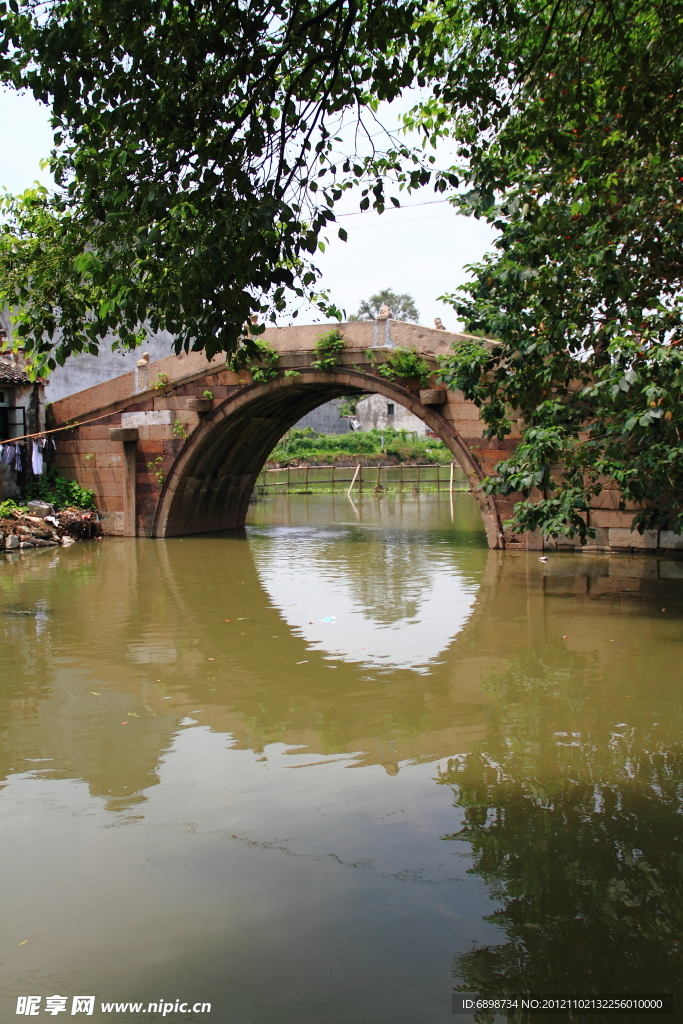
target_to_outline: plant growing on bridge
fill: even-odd
[[[417,380],[423,388],[428,385],[432,372],[430,364],[413,349],[397,348],[389,353],[384,361],[380,361],[380,352],[372,349],[368,350],[368,357],[376,367],[376,372],[384,378],[403,384]]]
[[[274,379],[279,375],[276,366],[279,357],[277,352],[267,341],[260,339],[256,339],[254,343],[258,365],[252,365],[251,370],[252,383],[266,383]]]
[[[315,369],[328,372],[334,370],[339,361],[339,357],[344,348],[344,339],[341,333],[336,328],[326,333],[319,336],[318,337],[314,346],[314,358],[311,364]]]
[[[150,472],[156,479],[159,485],[162,486],[165,479],[165,474],[163,470],[163,456],[159,455],[153,460],[147,461],[147,467]]]
[[[173,423],[172,429],[174,437],[179,438],[185,439],[188,435],[187,430],[187,425],[177,418],[176,418]]]
[[[169,375],[160,372],[150,386],[156,390],[161,390],[168,385],[169,381]]]

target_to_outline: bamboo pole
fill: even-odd
[[[454,472],[454,464],[455,463],[451,462],[450,467],[450,481],[449,490],[451,494],[453,492]]]
[[[352,489],[361,467],[360,468],[360,463],[356,466],[356,470],[347,493],[347,496],[351,497],[350,496]]]

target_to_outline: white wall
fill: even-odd
[[[425,436],[427,429],[426,425],[422,420],[415,416],[398,403],[393,403],[383,396],[376,394],[362,399],[357,403],[356,417],[360,422],[362,430],[394,428],[416,433],[421,436]],[[393,413],[389,411],[393,408]]]

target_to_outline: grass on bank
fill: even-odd
[[[312,465],[329,463],[341,458],[385,455],[396,457],[399,463],[417,462],[435,464],[447,464],[453,461],[453,455],[442,441],[435,438],[421,437],[411,432],[389,428],[382,430],[355,431],[344,434],[321,434],[309,427],[291,429],[278,443],[269,456],[269,462],[284,467],[302,464]]]

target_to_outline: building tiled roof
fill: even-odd
[[[6,358],[0,357],[0,385],[27,385],[31,383],[30,379],[26,373]]]

